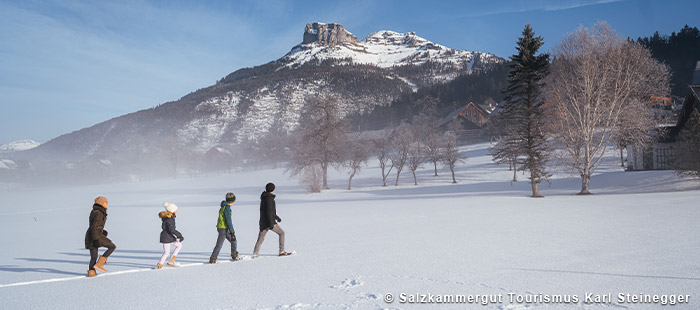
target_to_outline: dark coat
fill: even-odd
[[[103,247],[113,242],[107,237],[107,232],[104,228],[106,222],[107,214],[107,210],[102,206],[98,204],[94,204],[93,209],[90,214],[89,219],[89,227],[86,232],[85,239],[85,249],[92,249],[99,247]],[[95,239],[97,242],[97,247],[96,247],[94,243]]]
[[[276,211],[275,195],[264,191],[261,195],[259,227],[261,231],[267,229],[271,229],[276,223],[275,219],[277,218]]]
[[[172,213],[167,211],[159,212],[159,216],[162,220],[162,231],[160,235],[160,243],[171,243],[176,241],[176,238],[182,238],[182,234],[176,229],[175,217],[177,217]]]

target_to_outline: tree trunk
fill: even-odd
[[[589,189],[591,174],[591,165],[590,146],[586,144],[585,148],[584,159],[583,165],[584,165],[583,171],[581,173],[582,182],[582,186],[581,191],[577,195],[590,195],[591,193]]]
[[[451,166],[450,168],[452,176],[453,182],[451,183],[456,184],[457,182],[455,177],[454,166]]]
[[[625,167],[624,162],[623,154],[623,150],[624,149],[620,148],[620,153],[621,167],[625,168],[623,167]]]
[[[323,165],[322,163],[323,177],[323,184],[322,188],[325,189],[329,189],[327,181],[327,173],[328,165],[329,164],[325,163]]]
[[[516,165],[514,161],[511,161],[512,165],[513,174],[513,178],[512,182],[517,182],[517,169]]]
[[[412,172],[414,179],[414,185],[418,185],[417,182],[417,180],[416,176],[415,171],[412,171]]]
[[[544,197],[540,195],[539,192],[538,184],[535,179],[534,175],[531,174],[531,178],[530,179],[532,187],[532,197],[535,198],[541,198]]]
[[[381,186],[385,187],[387,186],[386,181],[386,176],[384,172],[385,172],[385,167],[383,166],[381,166],[381,170],[382,176],[383,185]]]
[[[401,172],[397,172],[397,174],[395,186],[398,186],[400,173]]]
[[[434,163],[434,176],[438,176],[437,167],[437,161],[432,162]]]
[[[581,176],[582,178],[582,186],[581,191],[577,194],[580,195],[588,195],[592,194],[589,190],[590,179],[590,175],[585,173]]]
[[[354,176],[356,172],[355,171],[354,169],[353,172],[351,174],[349,179],[348,190],[351,190],[351,187],[352,179]]]

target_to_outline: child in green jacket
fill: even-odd
[[[232,223],[232,212],[231,207],[234,203],[236,198],[233,193],[230,192],[225,195],[225,200],[221,202],[219,212],[217,223],[217,228],[218,236],[216,244],[209,261],[212,264],[216,263],[217,258],[225,240],[228,240],[231,244],[231,256],[234,262],[240,260],[237,250],[237,243],[234,229]]]

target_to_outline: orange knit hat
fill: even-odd
[[[103,197],[104,196],[100,196],[95,199],[95,204],[101,205],[101,206],[105,207],[105,206],[108,202],[107,198]]]

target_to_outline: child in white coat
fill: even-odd
[[[156,267],[156,269],[161,269],[170,252],[171,245],[175,245],[175,249],[170,259],[167,264],[173,267],[180,267],[179,263],[175,262],[176,257],[181,249],[184,238],[180,232],[176,228],[175,220],[178,207],[172,203],[165,202],[163,207],[167,210],[159,213],[159,216],[162,221],[162,231],[160,235],[160,241],[163,246],[163,254]]]

